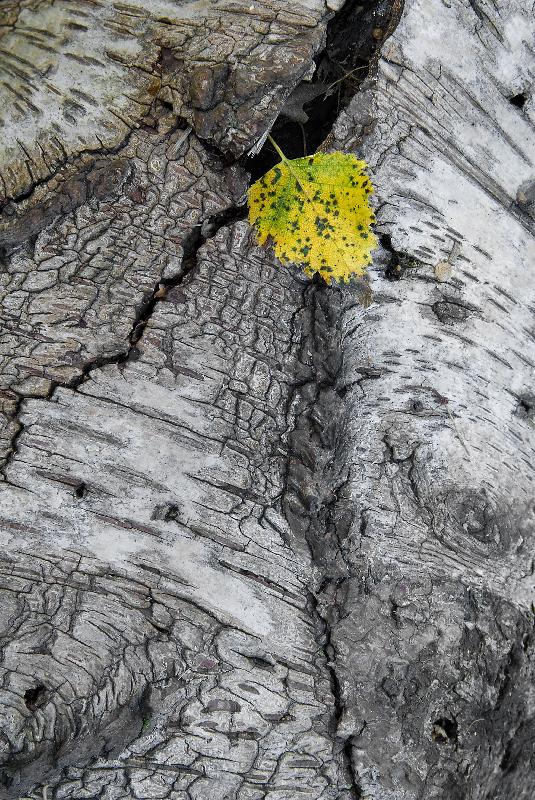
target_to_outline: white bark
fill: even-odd
[[[348,388],[349,483],[343,495],[355,515],[346,546],[348,579],[333,636],[346,709],[341,734],[352,737],[354,763],[365,796],[376,798],[529,797],[533,791],[530,765],[533,710],[530,685],[532,679],[533,539],[535,531],[533,392],[535,355],[533,265],[535,255],[533,210],[524,199],[535,179],[533,12],[530,3],[433,2],[409,2],[397,31],[383,49],[376,85],[359,95],[335,127],[335,147],[355,147],[363,127],[373,121],[361,148],[378,183],[379,229],[390,235],[394,249],[413,259],[398,282],[376,281],[376,306],[366,311],[352,308],[344,314],[342,383]],[[451,277],[437,280],[437,265],[451,264]],[[439,731],[443,719],[452,721],[450,739]],[[512,105],[509,98],[526,93],[524,108]]]
[[[381,250],[373,272],[374,304],[366,310],[357,303],[356,289],[312,285],[296,270],[284,270],[256,243],[247,223],[230,219],[246,188],[246,174],[210,152],[199,136],[239,152],[263,132],[322,44],[327,10],[318,4],[298,6],[289,22],[282,4],[16,4],[3,39],[16,54],[31,18],[52,28],[56,63],[38,92],[53,91],[37,126],[13,119],[28,156],[5,146],[2,173],[13,177],[1,223],[6,259],[1,283],[4,332],[0,361],[5,402],[5,481],[0,486],[2,674],[0,710],[4,796],[49,798],[168,798],[169,800],[374,800],[531,798],[533,721],[533,11],[527,1],[483,3],[480,0],[407,1],[400,25],[384,45],[376,76],[356,96],[334,127],[330,144],[366,156],[377,187],[379,230],[388,235],[397,254]],[[93,91],[102,100],[70,125],[64,114],[56,134],[67,152],[64,172],[33,156],[72,86],[60,53],[75,45],[85,54]],[[209,110],[184,99],[201,60],[230,66],[211,85]],[[165,47],[157,91],[194,131],[155,101],[147,112],[156,66]],[[93,37],[65,25],[62,16],[88,14]],[[230,55],[220,40],[222,14],[238,32]],[[520,93],[530,95],[522,110],[508,101]],[[22,86],[31,85],[34,66],[23,68]],[[118,66],[111,53],[128,52],[129,64]],[[255,84],[240,94],[236,74]],[[120,109],[125,128],[109,122]],[[92,156],[95,137],[109,136]]]

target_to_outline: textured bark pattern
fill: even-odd
[[[59,747],[69,765],[102,754],[88,769],[67,769],[58,796],[150,797],[197,798],[264,797],[267,786],[274,797],[349,798],[338,746],[332,735],[332,696],[319,636],[321,623],[310,599],[311,565],[299,542],[293,548],[291,533],[279,509],[283,485],[286,430],[292,427],[292,386],[286,376],[308,375],[307,355],[301,353],[305,283],[271,265],[264,251],[253,246],[244,222],[204,245],[197,269],[157,307],[137,348],[136,358],[97,370],[77,390],[57,389],[51,398],[26,402],[17,456],[9,466],[2,503],[4,531],[11,536],[10,548],[23,551],[36,533],[32,560],[17,556],[8,584],[11,598],[20,581],[28,600],[13,600],[14,616],[4,653],[6,734],[10,742],[6,773],[20,771],[30,785],[44,769],[35,756],[46,758]],[[25,707],[24,692],[43,686],[37,702]],[[39,543],[44,539],[67,556],[48,557]],[[20,663],[21,642],[28,656]],[[119,745],[136,740],[126,751]]]
[[[19,424],[15,418],[20,396],[46,396],[55,383],[73,384],[83,376],[86,366],[127,353],[129,336],[145,300],[151,297],[156,283],[180,276],[185,246],[200,233],[202,225],[234,205],[246,189],[245,176],[237,167],[224,168],[219,158],[209,155],[188,131],[174,130],[165,135],[147,128],[132,135],[127,146],[111,159],[96,162],[70,186],[68,197],[51,198],[52,209],[35,208],[10,231],[12,249],[0,277],[0,308],[2,312],[0,455],[4,460]],[[51,210],[57,221],[28,240],[28,227],[35,218],[41,228]],[[57,218],[59,209],[74,207],[72,212]],[[160,116],[160,128],[173,121]]]
[[[172,0],[113,2],[109,0],[60,0],[51,3],[38,0],[7,1],[2,7],[0,61],[4,77],[0,84],[0,107],[5,114],[0,152],[0,197],[7,201],[35,193],[37,185],[54,174],[61,188],[64,166],[83,155],[118,148],[148,112],[155,97],[171,103],[176,114],[195,124],[198,134],[236,153],[250,147],[277,113],[291,89],[310,68],[312,57],[321,46],[328,10],[321,0],[305,0],[301,3],[230,0],[179,2]]]
[[[520,3],[410,2],[395,35],[384,47],[376,86],[360,94],[335,126],[335,145],[351,149],[367,134],[362,147],[378,183],[379,228],[391,236],[382,260],[390,279],[376,283],[377,306],[365,312],[353,308],[343,313],[343,368],[339,380],[351,412],[347,438],[351,443],[349,487],[343,491],[355,514],[346,546],[349,578],[337,588],[332,639],[345,710],[339,734],[351,737],[353,762],[364,796],[374,798],[524,798],[533,797],[533,651],[534,439],[532,404],[535,359],[533,265],[535,253],[533,217],[522,198],[521,187],[533,184],[535,161],[532,49],[534,28],[531,4]],[[527,99],[522,109],[509,100],[523,92]],[[449,261],[451,275],[445,282],[443,264]]]
[[[143,784],[144,797],[165,789],[173,797],[261,796],[254,784],[264,782],[291,792],[304,781],[310,797],[331,797],[327,790],[336,780],[336,766],[329,737],[329,691],[315,637],[315,615],[306,605],[310,566],[295,559],[285,544],[287,525],[275,508],[281,492],[281,466],[289,391],[283,375],[292,374],[299,355],[299,316],[304,286],[266,265],[264,253],[252,249],[243,223],[233,232],[223,232],[208,246],[192,279],[170,292],[149,323],[135,360],[100,370],[77,391],[57,390],[51,399],[28,402],[18,457],[8,471],[8,481],[25,488],[3,498],[4,510],[13,502],[6,525],[26,536],[45,504],[51,511],[38,523],[65,552],[77,552],[80,542],[90,561],[41,566],[56,602],[38,610],[49,623],[26,635],[27,649],[40,649],[9,694],[18,694],[18,710],[28,719],[25,743],[19,733],[20,760],[51,731],[68,743],[96,718],[101,726],[122,707],[119,742],[128,738],[124,714],[137,735],[146,721],[148,729],[119,763],[97,762],[89,772],[71,771],[62,796],[78,798],[82,782],[95,794],[102,783],[116,785],[115,798]],[[36,681],[47,687],[37,709],[24,710],[21,694]],[[25,580],[40,598],[43,591],[34,567]],[[5,661],[16,664],[24,622]],[[90,736],[91,751],[99,752],[104,744]],[[40,725],[30,733],[36,714]]]
[[[13,445],[0,487],[1,783],[5,798],[219,800],[503,800],[533,796],[533,510],[533,254],[533,107],[529,52],[533,21],[527,1],[411,0],[371,79],[335,124],[330,144],[367,157],[376,176],[379,226],[385,235],[373,278],[376,302],[365,311],[354,288],[326,288],[276,264],[268,251],[257,247],[245,222],[228,222],[245,189],[244,171],[210,152],[199,135],[239,149],[261,133],[321,42],[326,9],[302,7],[294,21],[299,58],[287,60],[287,38],[270,40],[265,15],[282,19],[282,9],[255,4],[225,6],[225,19],[243,34],[223,57],[216,20],[221,4],[142,4],[9,3],[8,38],[32,15],[87,14],[87,26],[117,49],[144,47],[145,70],[88,63],[83,67],[109,78],[115,100],[73,123],[82,140],[63,129],[67,169],[39,185],[51,172],[26,180],[27,197],[4,208],[2,385],[7,423],[4,453]],[[229,66],[216,102],[197,116],[185,100],[204,41],[203,62]],[[232,79],[239,60],[252,75],[257,41],[272,48],[243,107]],[[133,117],[90,157],[91,136],[108,132],[115,101]],[[192,132],[148,92],[158,57],[167,71],[154,91],[194,125]],[[280,52],[283,91],[268,70]],[[127,24],[140,26],[128,46],[122,38]],[[93,18],[117,20],[115,31]],[[55,51],[72,46],[58,37]]]

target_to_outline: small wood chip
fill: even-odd
[[[447,261],[441,261],[436,264],[434,272],[436,280],[440,282],[446,282],[451,278],[453,270],[452,265]]]

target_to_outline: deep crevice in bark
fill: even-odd
[[[333,740],[338,743],[338,754],[349,784],[352,798],[358,800],[362,794],[351,757],[352,737],[340,738],[338,731],[345,707],[343,694],[336,668],[336,652],[330,634],[340,615],[349,570],[344,554],[344,540],[348,533],[351,517],[350,509],[344,501],[343,492],[347,480],[344,435],[345,424],[344,387],[338,385],[342,369],[341,327],[340,318],[343,300],[342,290],[327,286],[316,277],[304,293],[304,346],[309,355],[310,379],[296,385],[289,405],[296,405],[300,409],[289,438],[289,453],[284,485],[283,508],[293,533],[308,545],[312,562],[318,567],[321,577],[319,584],[310,588],[309,606],[328,675],[333,702],[332,727]]]
[[[322,642],[322,649],[329,676],[330,689],[333,698],[334,708],[332,719],[332,737],[335,742],[338,738],[338,726],[342,719],[345,708],[342,690],[335,667],[336,650],[331,639],[331,626],[320,609],[316,594],[310,593],[310,604],[313,616],[318,626],[319,636]],[[352,758],[352,748],[353,736],[338,740],[342,743],[340,750],[343,767],[350,783],[349,789],[352,800],[361,800],[363,794],[358,775],[354,768]]]
[[[394,30],[400,17],[402,6],[401,0],[349,0],[332,18],[328,24],[325,48],[315,58],[316,69],[312,81],[302,81],[292,92],[271,130],[272,136],[288,158],[296,158],[315,152],[329,135],[338,116],[346,107],[374,68],[383,43]],[[280,159],[270,143],[266,142],[258,154],[251,157],[243,156],[239,163],[252,175],[253,181],[258,179]]]
[[[328,286],[317,276],[304,293],[304,348],[308,353],[310,373],[309,379],[296,384],[289,406],[296,405],[300,409],[289,438],[289,454],[284,482],[283,507],[293,533],[307,543],[312,561],[319,569],[321,580],[310,592],[309,605],[328,674],[333,701],[332,734],[339,747],[338,752],[353,800],[359,800],[364,795],[352,759],[353,735],[344,735],[340,728],[345,708],[345,700],[336,665],[337,654],[331,634],[342,612],[350,569],[344,543],[352,522],[352,512],[344,497],[344,488],[348,480],[345,449],[345,397],[347,389],[341,381],[343,374],[343,355],[341,339],[341,316],[345,298],[342,290]],[[306,139],[308,129],[314,151],[329,133],[341,109],[347,105],[372,67],[380,45],[395,28],[401,12],[401,2],[378,1],[361,4],[350,2],[333,18],[328,33],[326,50],[317,59],[318,67],[313,83],[325,78],[333,80],[333,71],[345,69],[347,74],[340,83],[342,100],[336,106],[329,102],[319,103],[314,99],[308,120],[300,126]],[[296,124],[280,116],[273,129],[273,136],[289,158],[304,155],[296,142]],[[273,165],[274,160],[269,143],[245,166],[257,178]],[[397,263],[404,263],[404,254],[396,254],[388,236],[385,243]],[[358,78],[348,73],[358,65],[365,67]],[[351,25],[359,44],[355,46],[346,29]],[[378,27],[379,22],[384,27],[373,36],[373,21]]]

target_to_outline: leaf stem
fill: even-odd
[[[288,160],[280,148],[270,134],[268,134],[268,139],[280,157],[282,161],[287,162]]]

